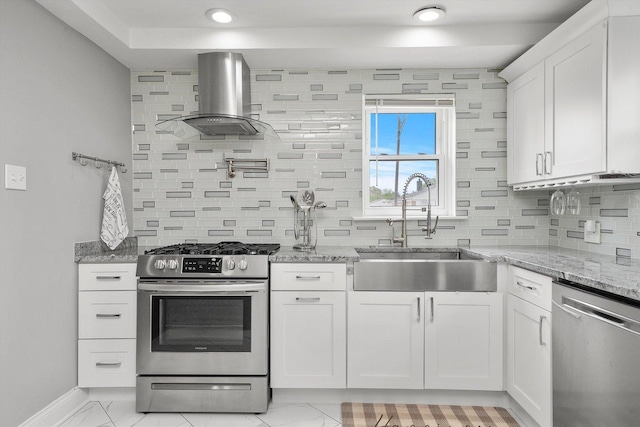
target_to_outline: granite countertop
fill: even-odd
[[[359,261],[358,253],[351,247],[327,246],[323,246],[310,251],[301,251],[295,250],[291,247],[281,246],[280,250],[276,253],[269,256],[269,261],[274,262],[338,262]]]
[[[270,262],[320,262],[335,263],[359,261],[358,252],[455,252],[493,262],[503,262],[555,278],[562,278],[592,288],[635,300],[640,302],[640,260],[610,256],[569,249],[544,246],[496,246],[488,247],[476,246],[468,248],[454,247],[422,247],[408,248],[371,246],[367,247],[322,246],[312,251],[298,251],[283,245],[277,253],[269,256]],[[100,241],[77,243],[75,249],[75,261],[79,263],[135,263],[140,252],[136,237],[128,237],[116,250],[112,251]]]
[[[138,251],[137,237],[127,237],[115,250],[111,250],[101,240],[95,241],[75,243],[75,262],[80,263],[137,263]]]
[[[563,248],[540,246],[499,246],[497,247],[483,247],[461,248],[460,252],[489,261],[503,262],[556,278],[562,278],[592,288],[635,300],[640,302],[640,260],[610,256]]]

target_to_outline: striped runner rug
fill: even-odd
[[[497,407],[440,405],[416,404],[353,403],[346,402],[341,405],[343,427],[520,427],[506,409]]]

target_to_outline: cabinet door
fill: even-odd
[[[484,390],[503,390],[503,293],[450,293],[434,292],[425,294],[426,305],[425,334],[425,388],[432,389]]]
[[[348,388],[376,388],[423,389],[424,315],[424,292],[373,292],[362,291],[348,293]]]
[[[545,173],[554,178],[602,172],[606,169],[606,23],[601,23],[561,49],[545,61],[546,143]]]
[[[283,291],[273,291],[271,297],[271,388],[346,388],[346,297],[345,292]]]
[[[509,394],[543,427],[550,427],[552,422],[551,417],[552,392],[551,371],[551,313],[513,295],[509,294],[507,298],[507,353],[507,362],[506,387]]]
[[[544,93],[544,61],[536,66],[508,85],[507,92],[508,113],[507,118],[507,135],[508,147],[507,151],[508,163],[508,184],[516,184],[541,179],[543,175],[544,137],[544,113],[545,104]]]

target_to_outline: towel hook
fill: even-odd
[[[79,157],[79,162],[82,166],[86,166],[88,162],[87,161],[85,158]]]
[[[96,168],[100,169],[103,166],[101,162],[100,161],[96,159],[94,162]]]
[[[127,169],[124,164],[120,164],[122,165],[119,165],[121,173],[126,173]]]

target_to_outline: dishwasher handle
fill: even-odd
[[[577,312],[595,319],[618,327],[624,330],[640,336],[640,322],[637,321],[597,306],[575,299],[563,296],[561,301],[561,305],[554,301],[552,303],[561,309],[579,319],[581,315],[572,313],[572,311],[577,311]]]

